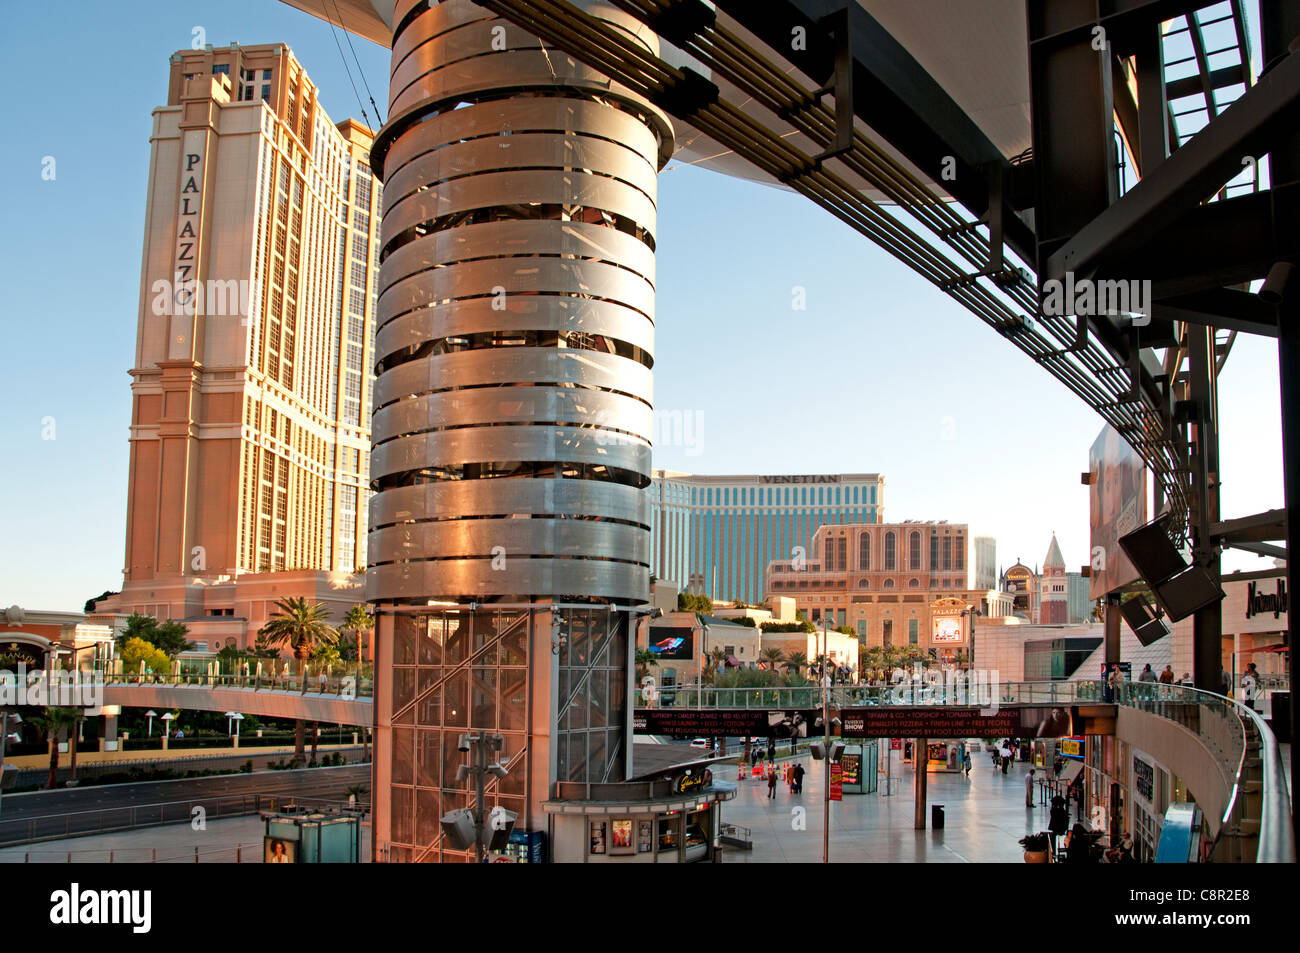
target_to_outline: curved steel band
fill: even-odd
[[[534,478],[463,481],[446,481],[395,488],[375,497],[371,511],[371,526],[376,529],[397,523],[445,519],[461,519],[519,514],[546,514],[620,520],[649,525],[649,506],[644,490],[622,484],[587,480]]]
[[[644,489],[650,469],[656,171],[671,148],[671,126],[651,104],[466,0],[448,0],[415,14],[394,43],[389,121],[372,151],[385,183],[375,355],[380,372],[375,385],[371,477],[381,489],[372,500],[367,598],[378,600],[472,599],[485,596],[586,597],[639,602],[648,597],[649,519]],[[599,3],[592,8],[657,50],[657,42],[635,19]],[[398,0],[393,21],[401,24],[419,0]]]

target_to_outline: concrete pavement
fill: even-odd
[[[878,794],[845,794],[842,801],[831,803],[830,861],[879,863],[1024,862],[1018,838],[1047,828],[1049,807],[1040,804],[1028,810],[1024,803],[1026,764],[1016,764],[1006,776],[993,769],[987,758],[976,755],[970,779],[959,773],[930,772],[928,804],[944,804],[946,824],[942,830],[914,830],[914,774],[910,765],[893,764],[894,794],[885,797],[883,779]],[[752,829],[753,852],[725,849],[723,863],[821,862],[823,838],[823,763],[801,758],[806,771],[803,794],[793,796],[783,782],[778,784],[776,799],[769,799],[765,780],[740,779],[737,797],[722,807],[722,820]],[[713,770],[718,780],[737,781],[736,766],[718,764]],[[931,814],[927,805],[927,828]]]

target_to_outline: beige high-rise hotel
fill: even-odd
[[[154,110],[136,353],[131,373],[133,397],[124,592],[99,604],[100,611],[138,612],[185,621],[200,648],[250,644],[280,598],[299,595],[329,605],[336,621],[364,596],[373,362],[373,311],[377,291],[381,189],[368,164],[373,132],[355,121],[333,122],[320,106],[317,91],[287,45],[278,44],[181,51],[172,55],[167,104]]]

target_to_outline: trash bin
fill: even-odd
[[[944,829],[944,804],[933,804],[931,807],[931,825],[932,829]]]

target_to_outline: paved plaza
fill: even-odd
[[[942,830],[914,831],[914,776],[911,765],[893,764],[893,795],[884,796],[884,775],[877,794],[845,794],[842,801],[831,803],[830,861],[834,862],[907,863],[930,862],[1024,862],[1018,840],[1026,834],[1047,829],[1049,806],[1039,804],[1028,810],[1024,803],[1026,764],[1015,764],[1006,776],[994,770],[988,758],[977,753],[969,779],[959,773],[929,772],[928,804],[944,804],[946,824]],[[751,828],[753,852],[726,849],[721,860],[725,863],[820,862],[822,857],[824,765],[806,757],[800,760],[806,771],[803,794],[792,795],[784,782],[778,783],[776,799],[769,799],[766,781],[755,779],[740,780],[737,797],[722,807],[723,822]],[[736,781],[737,769],[728,764],[713,769],[717,780]],[[797,810],[803,807],[802,824]]]

